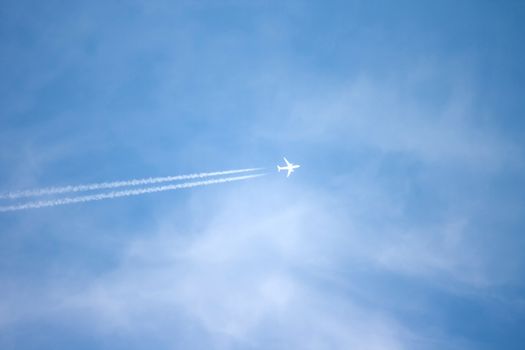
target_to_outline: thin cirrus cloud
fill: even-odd
[[[86,183],[153,174],[170,174],[251,164],[272,165],[283,153],[304,166],[288,182],[276,177],[197,190],[3,214],[0,250],[0,348],[54,347],[60,341],[70,348],[79,343],[92,348],[273,348],[446,349],[491,347],[520,348],[520,335],[515,329],[524,314],[521,294],[523,270],[522,142],[517,138],[516,113],[508,113],[507,106],[522,106],[518,67],[522,67],[516,18],[507,5],[490,6],[476,3],[378,5],[291,3],[275,12],[273,6],[134,2],[124,12],[120,4],[91,4],[63,8],[17,1],[6,7],[2,98],[2,118],[0,131],[2,191],[59,183]]]
[[[261,346],[268,337],[275,339],[277,348],[289,346],[316,349],[332,344],[333,348],[345,348],[350,344],[364,349],[403,348],[410,332],[394,321],[390,315],[359,305],[337,293],[326,291],[326,280],[317,278],[320,271],[331,276],[335,261],[345,258],[336,247],[343,233],[322,197],[290,192],[280,185],[269,189],[280,192],[256,202],[257,210],[251,210],[243,204],[264,189],[248,188],[230,191],[221,201],[209,205],[217,209],[203,229],[196,232],[179,232],[168,223],[150,238],[136,240],[128,246],[118,268],[96,281],[90,282],[85,291],[64,297],[64,308],[73,313],[82,313],[105,331],[130,332],[150,336],[150,327],[162,329],[179,328],[178,322],[188,323],[223,342],[238,346]],[[283,208],[276,212],[275,203],[286,201],[289,195],[298,196]]]

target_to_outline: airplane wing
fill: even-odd
[[[292,165],[291,164],[284,156],[283,158],[284,160],[287,165],[288,166]]]
[[[293,171],[294,170],[290,168],[286,169],[288,170],[287,177],[288,178]]]

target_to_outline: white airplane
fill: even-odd
[[[300,165],[293,164],[288,161],[284,156],[283,158],[286,164],[286,166],[282,166],[277,165],[278,172],[280,172],[282,170],[287,170],[287,177],[289,177],[291,173],[295,171],[295,169],[300,167]]]

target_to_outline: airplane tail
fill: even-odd
[[[279,173],[282,169],[283,171],[283,168],[277,165],[277,169]]]

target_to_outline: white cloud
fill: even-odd
[[[264,74],[275,77],[276,81],[266,78],[261,78],[261,84],[274,86],[272,104],[262,111],[265,116],[253,131],[262,138],[280,143],[306,141],[314,143],[337,145],[340,151],[360,150],[367,149],[384,153],[400,153],[427,164],[470,167],[484,171],[492,171],[503,166],[521,164],[520,148],[507,141],[494,131],[493,124],[494,116],[478,109],[480,100],[468,69],[468,61],[442,62],[416,57],[410,67],[400,67],[398,71],[379,77],[364,73],[349,79],[332,80],[313,76],[292,76],[284,71],[280,74]]]
[[[401,348],[406,332],[387,315],[355,304],[352,300],[341,296],[339,291],[328,288],[310,272],[334,273],[331,268],[337,259],[337,236],[344,234],[327,205],[330,201],[319,193],[311,193],[297,188],[293,190],[274,184],[268,188],[225,191],[226,195],[208,204],[198,201],[207,209],[214,208],[201,230],[177,230],[169,219],[157,233],[130,244],[119,268],[96,281],[91,281],[85,292],[66,298],[64,308],[91,315],[95,323],[107,328],[101,331],[148,333],[148,327],[167,329],[168,319],[175,323],[181,316],[200,327],[207,336],[217,337],[220,343],[234,343],[257,348],[270,346],[279,348],[296,347],[309,349],[334,348],[344,349],[353,346],[363,349]],[[201,226],[202,214],[189,219],[195,228]]]
[[[373,187],[373,179],[352,181],[356,189],[348,199],[349,192],[342,191],[335,195],[303,186],[274,181],[271,178],[222,190],[196,193],[192,198],[190,214],[166,213],[156,232],[146,232],[126,243],[118,267],[97,277],[88,277],[72,286],[66,283],[47,288],[50,294],[41,297],[49,302],[32,310],[17,303],[17,319],[9,323],[40,317],[72,318],[82,323],[87,322],[101,333],[161,337],[169,343],[169,334],[193,328],[192,342],[207,338],[216,347],[295,347],[311,349],[356,347],[361,349],[432,348],[451,348],[460,341],[444,335],[437,336],[423,325],[414,326],[403,322],[403,313],[429,306],[408,300],[392,305],[390,291],[362,274],[364,268],[395,277],[400,274],[428,283],[428,287],[462,292],[492,284],[488,277],[493,269],[486,266],[483,255],[478,256],[466,227],[469,223],[460,219],[419,227],[406,224],[389,193]],[[374,221],[377,216],[384,217],[385,223]]]

